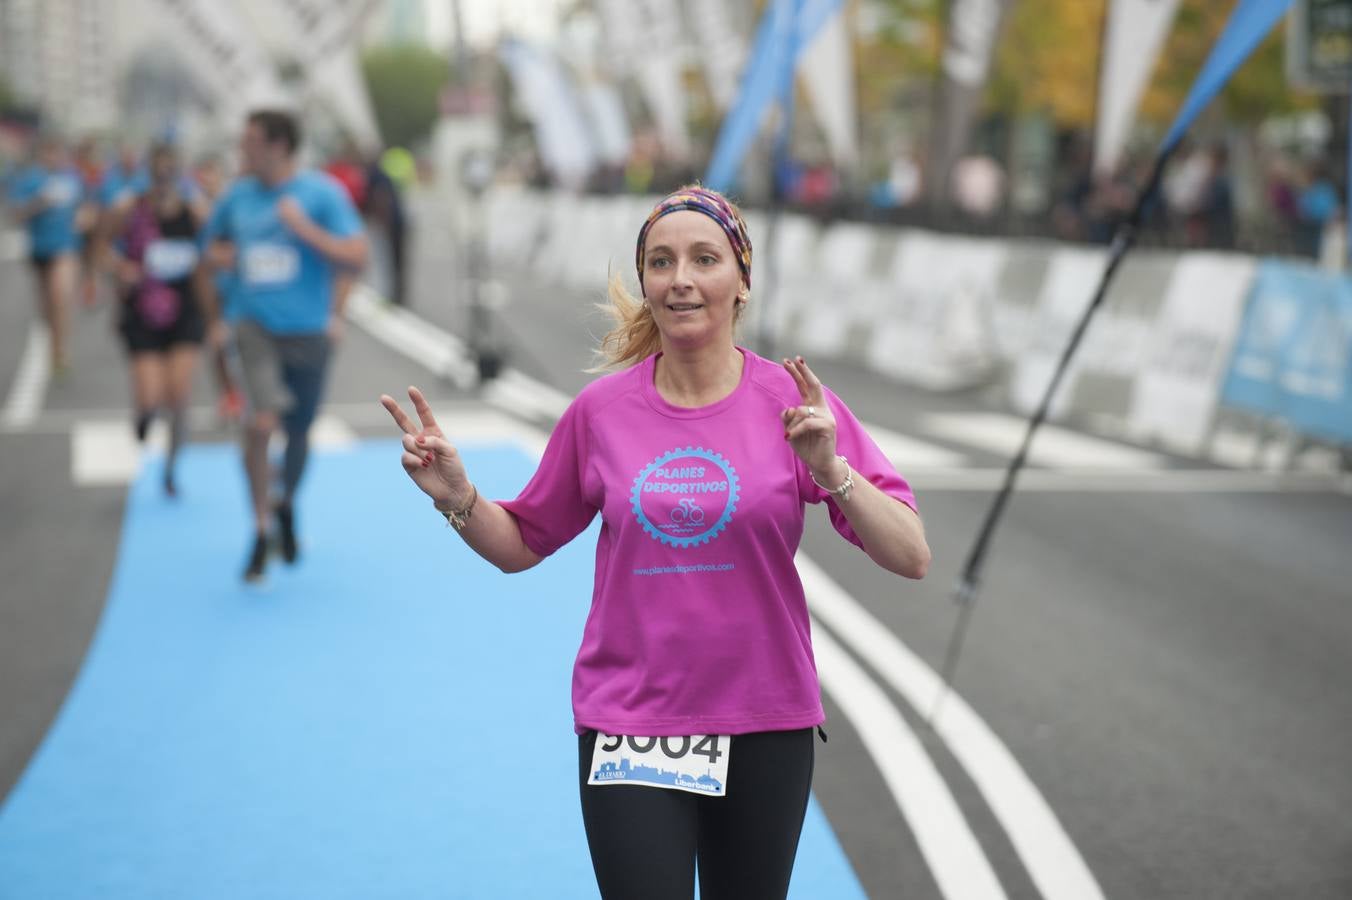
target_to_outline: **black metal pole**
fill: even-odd
[[[1101,306],[1117,270],[1133,244],[1145,211],[1158,186],[1164,166],[1172,152],[1172,146],[1159,156],[1127,222],[1120,226],[1111,246],[1102,279],[1076,325],[1059,359],[1047,388],[1029,423],[1017,452],[1008,465],[1002,485],[989,508],[967,557],[953,595],[959,607],[959,616],[947,647],[941,675],[943,685],[928,718],[928,724],[933,728],[949,692],[979,591],[981,571],[996,530],[1015,488],[1019,472],[1024,466],[1036,432],[1046,418],[1060,383],[1094,315]]]

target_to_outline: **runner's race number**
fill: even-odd
[[[587,784],[596,785],[630,784],[651,786],[711,796],[724,796],[727,788],[727,771],[732,741],[728,735],[704,735],[649,737],[610,735],[598,731],[593,755],[592,772]]]
[[[297,280],[300,269],[300,257],[296,248],[287,244],[265,243],[258,243],[246,246],[243,262],[243,275],[245,283],[251,287],[279,287],[287,285]]]

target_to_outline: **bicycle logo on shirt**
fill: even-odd
[[[670,515],[672,522],[683,524],[687,522],[693,525],[702,524],[705,518],[704,512],[693,499],[685,498],[678,501],[678,505],[672,508]]]
[[[632,512],[647,534],[662,544],[676,548],[686,548],[708,543],[720,534],[731,520],[740,493],[739,478],[730,463],[717,452],[700,447],[688,447],[671,450],[644,467],[635,479],[631,495]]]

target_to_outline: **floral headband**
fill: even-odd
[[[750,272],[752,257],[752,246],[745,222],[734,206],[721,193],[702,187],[694,186],[681,189],[667,196],[656,205],[638,234],[636,249],[636,264],[641,291],[644,271],[644,252],[647,233],[658,219],[670,213],[681,210],[693,210],[708,216],[720,225],[730,242],[745,284],[749,289],[751,282]]]

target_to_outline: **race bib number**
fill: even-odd
[[[161,281],[174,281],[184,278],[192,272],[198,262],[198,249],[192,241],[169,239],[151,241],[146,247],[143,258],[143,266],[150,276]]]
[[[42,189],[42,196],[49,205],[59,207],[66,206],[75,202],[78,198],[80,191],[80,185],[77,179],[72,176],[56,176],[46,180]]]
[[[725,735],[702,735],[667,737],[614,736],[597,732],[592,764],[592,773],[587,783],[593,785],[634,784],[684,791],[709,796],[724,796],[726,792],[728,762],[733,738]]]
[[[279,287],[293,282],[298,278],[300,266],[299,253],[295,247],[285,244],[260,243],[246,246],[243,260],[243,277],[246,284],[252,287]]]

